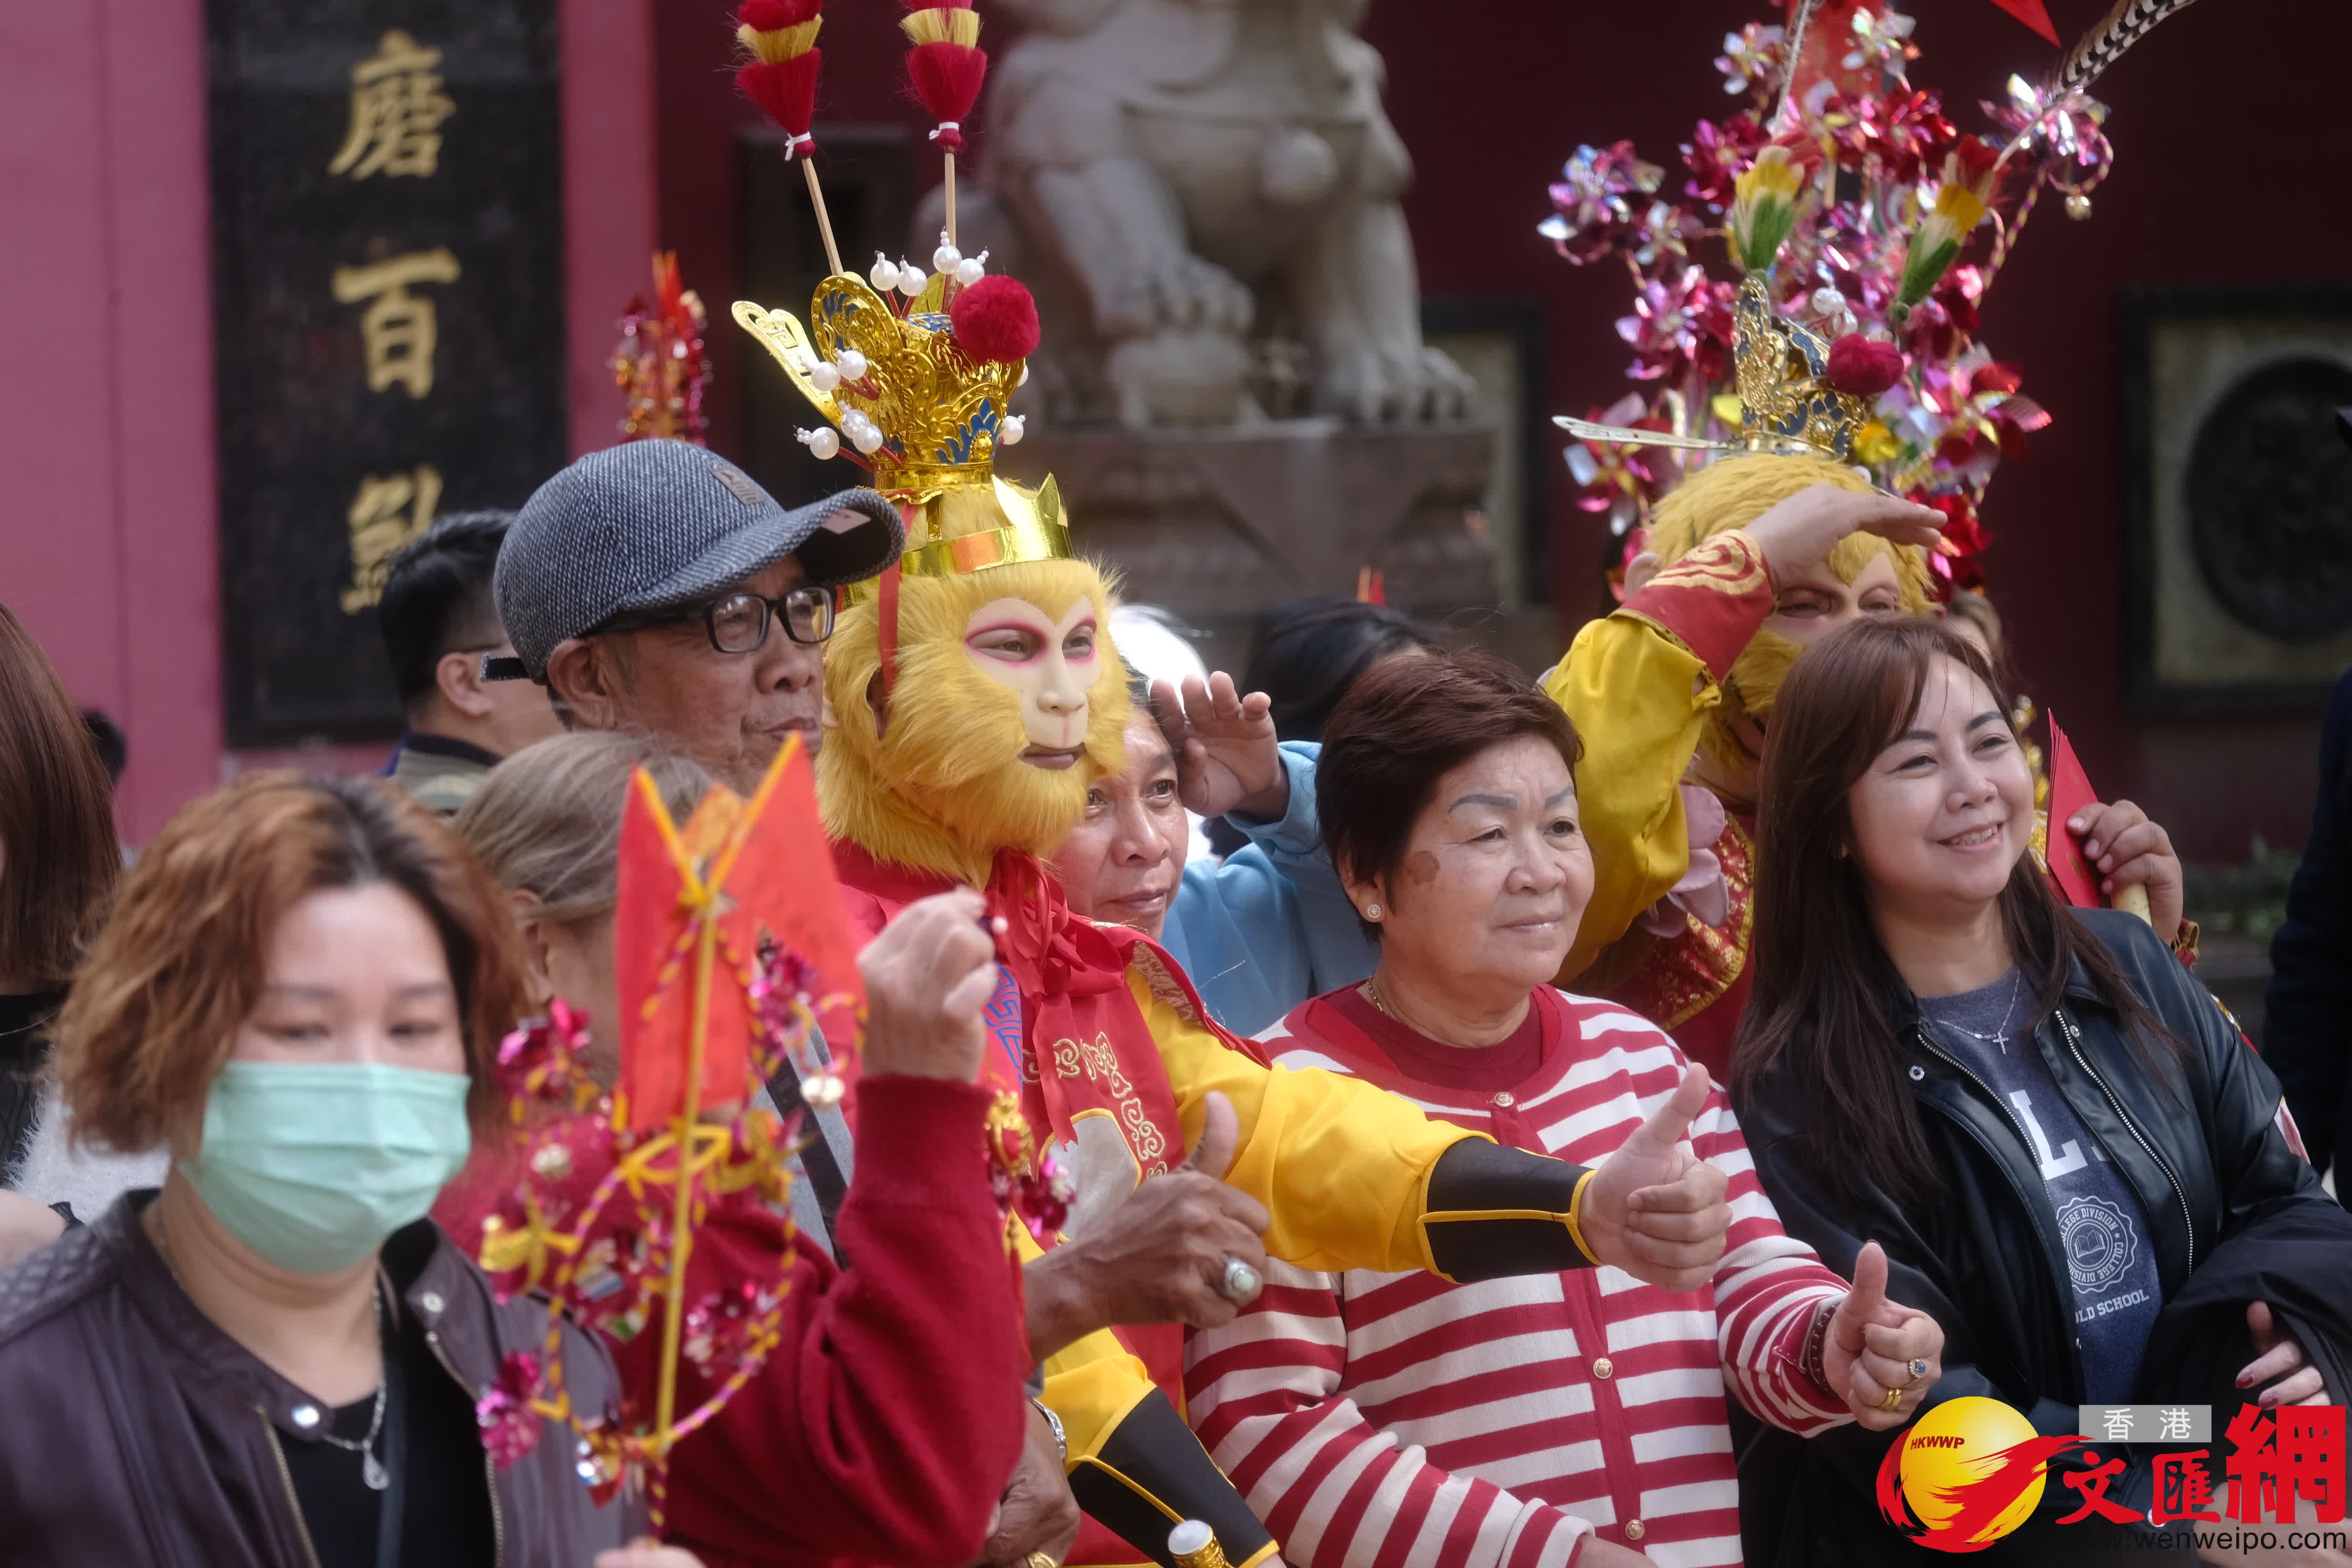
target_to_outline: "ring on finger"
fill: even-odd
[[[1257,1297],[1262,1289],[1262,1278],[1256,1269],[1240,1258],[1228,1257],[1218,1287],[1221,1294],[1236,1307],[1246,1306]]]
[[[1901,1405],[1905,1392],[1899,1388],[1888,1388],[1876,1405],[1876,1408],[1885,1412],[1894,1412]]]
[[[1917,1385],[1926,1376],[1928,1371],[1928,1362],[1923,1358],[1915,1358],[1907,1363],[1910,1380],[1903,1386],[1906,1388]]]
[[[1024,1568],[1061,1568],[1060,1563],[1049,1553],[1041,1549],[1029,1553],[1024,1561]]]

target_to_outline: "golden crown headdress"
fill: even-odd
[[[788,313],[738,300],[731,314],[767,348],[827,424],[797,434],[820,459],[843,456],[872,471],[874,487],[899,504],[908,542],[897,573],[914,576],[958,574],[1015,562],[1069,558],[1067,523],[1052,478],[1033,490],[993,475],[994,449],[1021,440],[1024,422],[1007,408],[1039,339],[1035,301],[1013,278],[986,274],[986,253],[966,258],[956,247],[956,153],[965,145],[961,128],[980,94],[987,64],[971,0],[914,5],[900,25],[911,46],[907,60],[909,90],[939,121],[930,136],[944,154],[944,226],[928,277],[918,264],[877,256],[866,281],[843,268],[814,163],[809,161],[821,0],[742,0],[737,34],[749,55],[736,80],[784,134],[784,157],[801,162],[831,270],[814,291],[806,329]],[[896,575],[844,589],[852,604],[877,597]]]
[[[1741,282],[1733,307],[1734,362],[1741,434],[1737,441],[1717,440],[1669,432],[1612,426],[1570,416],[1555,416],[1554,425],[1581,439],[1718,452],[1744,451],[1811,454],[1848,460],[1854,437],[1873,416],[1873,398],[1836,389],[1828,379],[1832,344],[1819,333],[1777,314],[1761,277],[1751,272]]]
[[[870,282],[844,273],[827,277],[814,291],[807,328],[789,313],[739,300],[732,309],[735,320],[762,343],[827,424],[798,435],[820,458],[844,456],[871,469],[874,487],[900,504],[908,540],[899,570],[911,576],[959,574],[1012,562],[1066,559],[1071,552],[1058,491],[1050,477],[1034,491],[994,475],[994,450],[1020,440],[1024,421],[1006,407],[1038,337],[1034,300],[1017,280],[984,273],[983,258],[961,258],[943,237],[932,274],[877,256]],[[872,596],[876,587],[866,583],[845,591],[852,603]]]

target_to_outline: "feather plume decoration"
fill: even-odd
[[[2188,7],[2194,0],[2118,0],[2106,16],[2071,47],[2049,79],[2058,91],[2076,91],[2086,88],[2121,56],[2168,17]]]

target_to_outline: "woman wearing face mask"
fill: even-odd
[[[1186,1353],[1189,1413],[1206,1445],[1298,1564],[1327,1568],[1437,1560],[1473,1568],[1572,1560],[1581,1568],[1737,1563],[1738,1541],[1725,1385],[1759,1415],[1801,1435],[1850,1422],[1898,1426],[1933,1383],[1941,1335],[1933,1320],[1885,1300],[1883,1262],[1868,1256],[1852,1289],[1782,1229],[1755,1182],[1724,1098],[1660,1030],[1616,1005],[1552,989],[1594,880],[1571,777],[1580,745],[1567,715],[1518,671],[1491,656],[1431,653],[1413,664],[1372,670],[1330,718],[1318,780],[1321,820],[1336,865],[1381,956],[1371,979],[1309,1001],[1260,1037],[1276,1064],[1349,1072],[1506,1144],[1582,1161],[1642,1150],[1666,1173],[1702,1159],[1717,1169],[1731,1218],[1722,1258],[1671,1291],[1604,1269],[1456,1285],[1431,1276],[1269,1268],[1263,1296],[1227,1326],[1192,1334]]]
[[[854,1146],[836,1108],[819,1112],[793,1194],[798,1237],[765,1210],[730,1215],[698,1231],[688,1274],[690,1298],[775,1279],[780,1253],[794,1253],[779,1347],[714,1418],[684,1440],[669,1472],[668,1531],[712,1564],[831,1563],[963,1564],[1066,1552],[1078,1525],[1048,1426],[1022,1403],[1028,1363],[1014,1274],[984,1174],[982,1012],[996,975],[977,894],[952,894],[912,905],[860,954],[871,1006]],[[680,821],[712,785],[703,769],[627,733],[574,732],[533,745],[497,767],[454,821],[512,902],[539,992],[590,1011],[594,1069],[607,1083],[617,1071],[614,946],[620,827],[633,770],[643,767]],[[476,1247],[486,1215],[513,1184],[509,1161],[488,1148],[435,1210],[451,1234]],[[648,1404],[659,1375],[657,1334],[611,1345],[624,1385]],[[1024,1450],[1024,1419],[1042,1430],[1043,1468],[990,1524]],[[822,1159],[833,1181],[856,1175],[836,1212],[819,1213],[809,1167]],[[689,1363],[679,1367],[679,1407],[691,1409],[710,1393],[711,1377]],[[567,1187],[584,1201],[611,1166],[581,1152]]]
[[[378,784],[265,773],[247,776],[178,813],[131,873],[58,1023],[60,1084],[79,1135],[124,1150],[170,1149],[163,1188],[130,1193],[90,1223],[0,1276],[0,1378],[11,1403],[0,1430],[0,1506],[10,1563],[361,1568],[382,1563],[580,1567],[625,1538],[620,1508],[598,1508],[572,1472],[569,1436],[556,1426],[514,1468],[494,1471],[479,1441],[473,1404],[509,1352],[541,1348],[545,1310],[525,1300],[499,1306],[484,1277],[424,1216],[495,1110],[488,1061],[526,1001],[513,936],[496,889],[447,830]],[[596,1410],[614,1390],[599,1348],[576,1335],[565,1348],[573,1400]]]
[[[1762,767],[1755,990],[1738,1049],[1735,1092],[1760,1178],[1790,1230],[1840,1268],[1868,1240],[1885,1248],[1895,1296],[1928,1310],[1949,1331],[1946,1372],[1930,1402],[1979,1394],[2008,1403],[2044,1436],[2075,1436],[2083,1404],[2213,1404],[2213,1455],[2243,1394],[2262,1406],[2343,1401],[2352,1226],[2274,1125],[2278,1084],[2144,921],[2120,912],[2064,908],[2025,852],[2033,820],[2032,780],[1980,652],[1948,624],[1907,617],[1853,625],[1815,646],[1783,685]],[[1742,1459],[1752,1542],[1781,1542],[1780,1563],[1879,1563],[1908,1553],[1881,1519],[1871,1491],[1889,1439],[1861,1431],[1833,1434],[1801,1451],[1767,1433]],[[2084,1497],[2053,1473],[2035,1516],[1985,1560],[2022,1562],[2080,1550],[2084,1532],[2049,1528]],[[2102,1457],[2130,1462],[2105,1489],[2131,1508],[2149,1505],[2147,1454],[2093,1441]],[[2050,1460],[2053,1473],[2095,1464],[2078,1448]]]

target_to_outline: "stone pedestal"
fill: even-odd
[[[1389,603],[1426,617],[1495,605],[1497,593],[1493,550],[1482,523],[1494,437],[1486,426],[1465,423],[1369,427],[1308,418],[1212,430],[1033,427],[1026,440],[996,455],[998,471],[1028,485],[1055,476],[1080,552],[1115,564],[1123,575],[1123,597],[1168,608],[1211,634],[1211,657],[1238,670],[1254,616],[1285,599],[1312,592],[1353,596],[1361,566],[1383,572]]]

